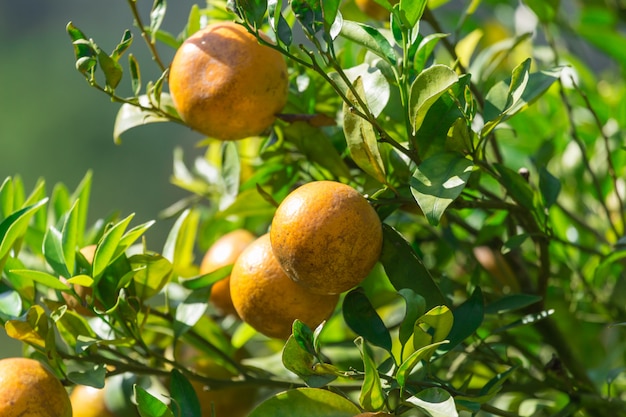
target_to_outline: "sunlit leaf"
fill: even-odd
[[[431,417],[458,417],[458,414],[453,397],[446,391],[440,388],[428,388],[407,399],[405,401],[422,409]]]
[[[458,197],[465,187],[473,169],[473,163],[468,159],[457,153],[448,152],[436,154],[422,162],[416,169],[411,180],[411,192],[431,225],[437,226],[447,207]]]
[[[48,198],[45,198],[34,204],[23,208],[6,217],[0,224],[0,259],[4,258],[19,238],[20,240],[26,232],[31,219],[37,211],[47,203]]]
[[[364,364],[365,376],[361,387],[361,391],[359,399],[360,404],[366,409],[371,410],[378,410],[382,408],[384,404],[384,396],[382,388],[380,376],[376,365],[367,345],[362,337],[358,337],[355,341],[355,343],[360,352]]]
[[[341,31],[341,36],[349,40],[361,45],[385,60],[392,65],[396,65],[396,56],[392,46],[386,38],[375,28],[361,23],[350,21],[344,21]]]
[[[137,408],[141,417],[174,417],[174,415],[167,405],[139,385],[134,385],[135,399],[137,403]]]
[[[292,389],[278,393],[269,398],[256,407],[247,417],[291,417],[295,416],[302,417],[352,417],[360,413],[360,409],[353,403],[345,397],[328,390],[313,388],[301,388],[297,389]]]
[[[398,368],[396,375],[396,379],[398,383],[402,387],[406,386],[410,374],[417,365],[422,361],[428,361],[436,350],[442,346],[442,344],[445,349],[445,345],[449,343],[446,339],[438,342],[426,345],[413,352]]]
[[[414,133],[419,130],[428,111],[438,98],[442,95],[459,80],[458,76],[455,71],[446,66],[437,64],[421,72],[414,81],[411,86],[410,95],[410,115]]]
[[[352,108],[363,110],[357,101],[356,96],[348,89],[347,96],[351,103],[344,103],[343,107],[344,121],[344,131],[352,159],[360,167],[367,173],[377,180],[382,183],[386,183],[386,178],[384,166],[378,146],[376,134],[371,124],[366,120],[352,112]],[[365,98],[365,93],[361,79],[358,77],[354,84],[355,91],[361,98]]]

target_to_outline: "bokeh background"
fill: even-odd
[[[0,181],[9,176],[20,175],[29,192],[40,177],[45,178],[49,193],[56,182],[63,182],[72,191],[89,169],[94,172],[90,207],[90,223],[115,211],[124,216],[135,213],[131,227],[158,217],[159,212],[187,194],[170,184],[173,148],[182,147],[188,161],[203,151],[195,146],[201,136],[181,126],[168,123],[144,126],[127,132],[122,138],[122,145],[114,144],[112,135],[114,122],[119,105],[110,101],[107,96],[90,87],[80,73],[75,70],[72,44],[64,28],[70,20],[109,53],[121,38],[125,29],[131,29],[135,37],[130,51],[140,60],[143,82],[158,77],[158,68],[151,64],[147,49],[135,26],[126,0],[89,1],[81,0],[0,0]],[[189,10],[196,1],[176,0],[170,6],[162,28],[176,35],[183,30]],[[155,250],[161,249],[172,220],[157,222],[146,234],[148,246]],[[19,354],[19,344],[0,339],[0,357]],[[139,1],[140,10],[146,22],[153,1]],[[159,50],[166,61],[173,55],[173,50],[164,47]],[[123,80],[119,90],[129,92],[129,80]]]

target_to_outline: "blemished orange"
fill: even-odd
[[[283,269],[291,279],[313,292],[321,294],[339,294],[357,286],[369,273],[379,259],[382,246],[382,224],[376,212],[367,199],[351,186],[333,181],[315,181],[303,185],[295,189],[281,202],[274,215],[271,226],[270,233],[273,252]]]
[[[0,360],[0,416],[5,417],[72,417],[72,408],[68,393],[60,381],[47,366],[37,360],[26,358],[8,358]]]
[[[241,318],[259,332],[269,337],[287,339],[291,333],[293,322],[297,319],[314,329],[332,314],[338,302],[338,296],[314,294],[296,283],[287,276],[275,258],[272,251],[269,234],[265,234],[249,245],[238,258],[233,267],[230,284],[233,303],[238,314]]]
[[[382,6],[377,3],[373,0],[355,0],[355,3],[362,12],[376,20],[388,20],[390,12]],[[396,4],[400,0],[393,0],[389,2],[392,5]]]
[[[107,409],[105,402],[105,389],[100,389],[89,386],[81,385],[75,386],[70,395],[70,399],[72,404],[73,413],[72,417],[118,417]]]
[[[206,274],[217,270],[223,267],[233,264],[246,247],[256,239],[255,235],[244,229],[238,229],[224,235],[215,241],[203,257],[199,270],[200,274]],[[236,315],[236,311],[232,303],[230,292],[230,275],[212,285],[211,291],[210,300],[216,308],[225,314],[231,314]]]
[[[287,101],[288,85],[288,75],[286,61],[280,53],[266,45],[262,44],[242,26],[231,22],[220,22],[211,24],[186,39],[177,51],[170,66],[169,75],[169,88],[174,105],[183,121],[191,128],[212,138],[223,140],[234,140],[262,134],[275,120],[276,116],[284,107]],[[269,38],[263,35],[264,39],[269,42]]]

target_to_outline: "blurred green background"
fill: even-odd
[[[108,53],[113,49],[126,29],[133,30],[134,40],[130,50],[140,60],[143,82],[159,77],[157,68],[151,61],[145,45],[136,28],[126,0],[91,1],[77,0],[0,0],[0,181],[9,176],[20,175],[29,192],[39,177],[45,178],[47,191],[51,191],[54,183],[63,182],[72,191],[90,168],[94,172],[90,208],[90,223],[117,210],[123,217],[135,212],[133,226],[158,217],[159,212],[186,194],[168,182],[172,171],[172,152],[175,147],[183,147],[187,161],[203,151],[194,146],[201,136],[181,126],[165,123],[137,128],[124,134],[121,145],[114,144],[112,137],[114,119],[120,104],[111,103],[107,96],[91,88],[75,68],[72,44],[65,30],[66,24],[71,21]],[[176,35],[183,30],[190,7],[197,2],[178,0],[170,6],[162,28]],[[146,235],[149,248],[160,251],[172,220],[156,223]],[[0,340],[0,357],[19,354],[19,344]],[[144,22],[148,22],[152,1],[138,1]],[[174,51],[164,47],[160,49],[165,62],[169,62]],[[129,89],[129,80],[122,80],[121,89],[125,95]]]

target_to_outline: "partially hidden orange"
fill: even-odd
[[[199,271],[202,274],[207,274],[229,265],[233,264],[246,247],[256,239],[255,235],[244,229],[238,229],[224,235],[215,241],[205,254],[202,260]],[[218,310],[225,314],[232,314],[236,315],[236,311],[233,305],[230,293],[230,276],[227,277],[217,282],[212,286],[211,291],[210,300]]]
[[[72,417],[118,417],[106,407],[105,400],[105,388],[100,389],[84,385],[76,385],[69,396],[72,404],[73,413]]]
[[[274,256],[271,247],[269,234],[265,234],[257,239],[246,248],[234,264],[230,279],[231,293],[233,304],[240,317],[258,331],[270,337],[286,339],[291,334],[293,322],[297,319],[314,329],[332,314],[338,301],[338,295],[326,295],[314,294],[304,287],[296,283],[287,276]]]

